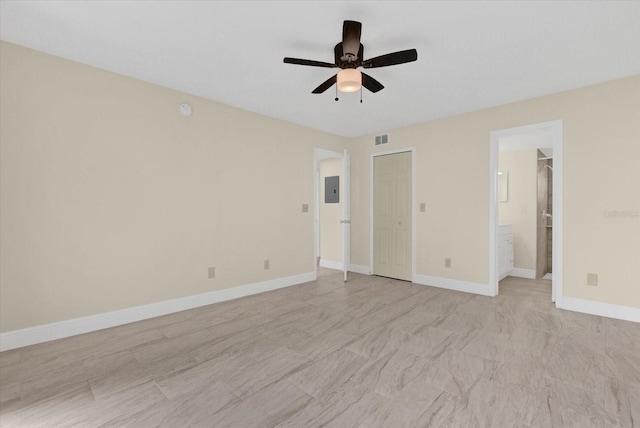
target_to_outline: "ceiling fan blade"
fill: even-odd
[[[343,36],[342,45],[343,51],[345,55],[350,54],[357,57],[360,46],[360,41],[362,25],[360,22],[345,20],[343,24]]]
[[[334,64],[325,62],[310,60],[294,58],[285,57],[283,61],[285,63],[301,65],[320,67],[329,68],[335,68],[338,67]]]
[[[384,88],[384,87],[380,82],[368,75],[364,73],[360,73],[362,74],[362,84],[365,88],[374,93],[378,92]]]
[[[367,68],[373,68],[382,67],[412,62],[417,60],[417,53],[416,49],[409,49],[411,50],[406,50],[383,55],[363,61],[362,67]]]
[[[324,92],[332,86],[337,82],[337,75],[335,75],[330,78],[324,82],[311,92],[314,94],[319,94]]]

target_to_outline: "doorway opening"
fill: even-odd
[[[314,230],[314,270],[317,278],[318,266],[343,271],[344,281],[347,282],[347,274],[350,264],[350,160],[348,152],[336,152],[315,148],[314,153],[314,187],[315,191]]]
[[[318,205],[319,209],[318,224],[319,224],[318,257],[318,266],[338,270],[343,270],[344,268],[342,249],[342,236],[341,225],[342,213],[341,204],[344,202],[342,197],[343,193],[342,158],[329,158],[320,161],[319,174],[319,188],[320,200]]]
[[[508,276],[532,279],[551,279],[551,300],[557,304],[562,295],[562,251],[563,205],[562,182],[563,178],[562,161],[562,121],[558,120],[491,132],[490,161],[490,285],[494,295],[499,294],[499,282]]]

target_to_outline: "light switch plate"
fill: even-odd
[[[420,212],[426,212],[426,203],[420,203]]]
[[[308,213],[309,211],[309,204],[302,204],[302,212],[304,213]]]
[[[598,284],[598,274],[591,273],[587,273],[587,285],[590,286],[597,286]]]
[[[211,279],[215,278],[215,267],[209,267],[208,270],[208,278]]]
[[[452,267],[452,263],[451,258],[445,258],[444,260],[444,264],[445,268],[450,268]]]

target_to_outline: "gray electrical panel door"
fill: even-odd
[[[325,177],[325,203],[339,203],[339,176],[332,176],[330,177]]]

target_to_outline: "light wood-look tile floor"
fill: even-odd
[[[5,427],[23,426],[242,427],[378,427],[538,427],[629,427],[640,424],[640,324],[557,310],[550,301],[550,282],[508,278],[501,283],[501,294],[493,299],[382,278],[354,274],[346,286],[336,271],[322,270],[317,281],[97,332],[0,353],[0,426]]]

